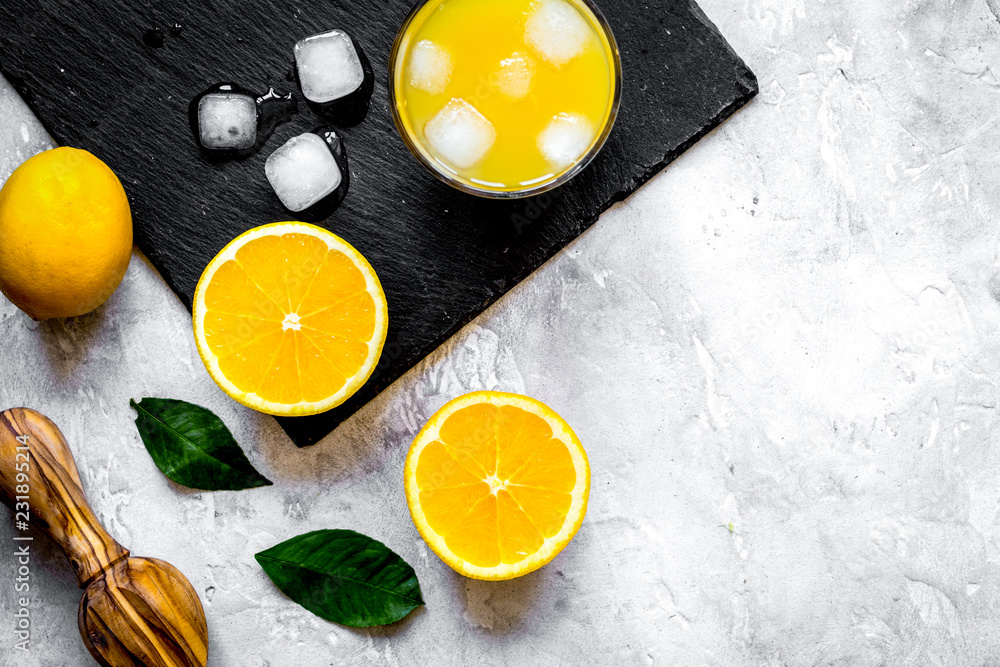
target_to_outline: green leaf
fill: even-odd
[[[316,530],[290,539],[255,555],[256,560],[279,589],[294,601],[324,619],[353,627],[366,627],[391,623],[400,620],[415,608],[424,604],[414,569],[381,542],[351,530]]]
[[[273,484],[253,467],[223,422],[209,410],[181,400],[153,398],[144,398],[138,403],[130,399],[130,404],[137,412],[136,424],[144,445],[157,466],[167,477],[181,485],[204,490],[234,490],[264,486]]]

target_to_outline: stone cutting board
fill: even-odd
[[[560,190],[528,200],[499,202],[464,195],[437,181],[415,161],[395,131],[388,106],[388,59],[394,35],[410,8],[409,1],[235,0],[3,0],[0,4],[0,66],[58,143],[88,149],[109,164],[122,180],[131,200],[137,243],[188,307],[203,267],[228,242],[251,227],[288,218],[267,183],[262,166],[268,154],[289,137],[321,124],[302,101],[290,76],[293,43],[299,38],[335,27],[346,29],[360,41],[375,69],[375,92],[366,121],[343,132],[350,157],[351,189],[344,204],[323,225],[358,248],[375,267],[387,294],[391,322],[383,357],[369,382],[344,405],[319,416],[278,420],[299,447],[315,443],[597,220],[601,212],[631,193],[758,93],[756,78],[692,0],[599,0],[619,44],[624,72],[622,102],[617,124],[601,154],[587,169]],[[233,80],[254,91],[296,92],[299,114],[276,131],[259,155],[240,161],[211,163],[199,156],[188,127],[188,103],[199,91],[220,80]],[[163,33],[162,47],[148,46],[142,37],[154,27]]]

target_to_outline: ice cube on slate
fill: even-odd
[[[579,160],[586,152],[595,138],[595,133],[592,123],[584,115],[573,113],[561,113],[554,116],[538,136],[537,144],[544,157],[555,167],[564,168]]]
[[[428,40],[420,40],[411,51],[408,66],[408,78],[411,85],[418,89],[431,94],[441,94],[448,85],[453,67],[452,58],[448,50],[432,41]]]
[[[496,139],[496,131],[492,123],[473,106],[463,99],[453,98],[425,124],[424,133],[430,145],[438,155],[453,166],[462,169],[470,168],[483,160],[491,149]]]
[[[503,94],[514,100],[522,99],[530,93],[532,79],[534,72],[534,63],[530,57],[515,52],[508,58],[503,59],[491,77],[491,84]]]
[[[342,30],[336,29],[300,40],[294,47],[294,54],[299,81],[304,96],[309,100],[316,103],[326,103],[348,95],[360,87],[364,79],[364,69],[350,36]]]
[[[525,40],[541,57],[557,68],[565,64],[584,51],[590,33],[590,29],[587,22],[577,9],[565,0],[537,0],[532,5],[525,27]]]
[[[268,180],[284,206],[292,212],[300,212],[318,203],[326,197],[336,191],[343,177],[335,159],[326,143],[322,138],[313,133],[305,133],[291,138],[268,157],[265,164],[265,172]]]
[[[213,150],[242,150],[252,148],[257,141],[257,110],[255,98],[241,93],[220,93],[205,94],[198,102],[198,127],[199,141],[205,148]]]

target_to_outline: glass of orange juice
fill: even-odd
[[[390,100],[396,126],[413,155],[441,180],[464,192],[491,198],[525,197],[543,192],[570,180],[597,154],[611,130],[620,103],[621,65],[616,43],[606,20],[591,0],[424,0],[411,11],[397,35],[390,58]]]

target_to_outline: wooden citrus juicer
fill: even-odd
[[[163,560],[133,557],[107,533],[94,514],[86,498],[75,461],[63,435],[53,422],[35,410],[16,408],[0,413],[0,494],[4,503],[15,510],[15,520],[22,520],[25,500],[30,508],[30,525],[39,527],[62,548],[69,559],[84,593],[79,607],[78,622],[83,641],[96,661],[104,667],[205,667],[207,659],[207,627],[203,607],[193,587],[179,570]],[[18,546],[31,543],[19,540]]]

